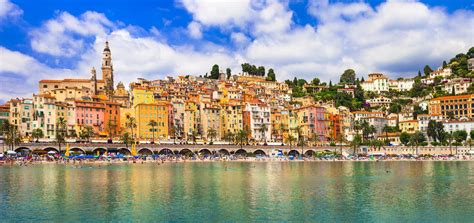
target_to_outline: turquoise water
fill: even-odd
[[[163,165],[151,164],[138,164],[85,167],[80,169],[61,165],[7,166],[0,167],[0,221],[54,221],[58,222],[73,221],[185,221],[189,222],[210,221],[229,221],[233,222],[266,221],[371,222],[472,222],[474,218],[474,162],[304,162],[280,163],[276,162],[256,163],[233,162],[229,163],[168,163]]]

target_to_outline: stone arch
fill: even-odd
[[[20,147],[14,150],[14,151],[18,153],[19,152],[30,153],[32,150],[30,148],[26,147]]]
[[[141,155],[152,155],[153,153],[154,152],[150,149],[146,148],[142,148],[138,150],[138,154]]]
[[[247,151],[244,149],[239,149],[235,151],[234,154],[235,155],[240,156],[238,155],[242,156],[246,156],[247,155]]]
[[[309,157],[311,157],[315,155],[315,152],[312,150],[307,150],[304,152],[304,156]]]
[[[226,149],[219,149],[218,152],[218,154],[226,156],[230,155],[230,152]]]
[[[194,152],[193,152],[189,149],[185,148],[179,151],[179,154],[183,156],[187,156],[190,157],[195,155]]]
[[[174,155],[173,151],[172,150],[167,148],[162,148],[164,149],[159,150],[158,154],[161,155]]]
[[[70,152],[72,152],[81,154],[85,154],[86,152],[84,149],[76,147],[72,148],[71,147]]]
[[[59,150],[57,148],[51,147],[47,147],[42,150],[44,151],[49,152],[52,151],[56,151],[54,152],[59,153]]]
[[[266,156],[266,154],[262,149],[258,149],[253,152],[254,154],[254,155],[258,156],[256,155]]]
[[[301,155],[299,154],[301,153],[296,150],[290,150],[288,153],[289,156],[296,156],[294,157]]]
[[[125,155],[131,155],[131,151],[127,148],[120,148],[116,151],[119,153]]]
[[[97,155],[97,152],[99,152],[99,156],[100,155],[104,154],[107,150],[105,148],[99,147],[100,148],[96,148],[92,151],[93,155]]]
[[[198,151],[199,155],[206,156],[211,156],[212,154],[212,152],[208,149],[202,149]]]

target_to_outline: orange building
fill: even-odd
[[[105,131],[107,135],[114,136],[119,135],[121,127],[120,122],[120,103],[114,102],[105,102],[105,110],[104,117]]]
[[[429,102],[429,115],[442,115],[443,119],[454,118],[458,119],[462,117],[470,118],[468,119],[474,118],[473,106],[474,98],[474,94],[466,94],[468,95],[445,96],[432,99]]]

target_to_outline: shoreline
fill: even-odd
[[[130,165],[151,164],[155,164],[159,165],[164,164],[193,163],[300,163],[311,162],[309,163],[318,162],[325,163],[348,162],[375,162],[373,163],[382,162],[454,162],[465,162],[474,161],[474,159],[431,159],[392,159],[370,160],[367,159],[363,160],[315,160],[316,159],[297,160],[273,159],[248,159],[226,160],[214,160],[210,159],[198,160],[188,160],[184,159],[176,160],[130,160],[126,161],[120,160],[116,160],[72,161],[47,161],[43,160],[33,161],[23,161],[19,160],[7,161],[0,161],[0,167],[5,166],[14,166],[44,165],[63,165],[67,166],[96,165]]]

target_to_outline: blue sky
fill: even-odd
[[[165,0],[161,1],[141,0],[130,1],[114,0],[52,1],[0,0],[0,76],[2,83],[0,90],[0,100],[5,101],[12,97],[26,97],[37,91],[37,81],[44,78],[89,77],[89,69],[100,66],[100,56],[105,40],[110,40],[116,79],[128,83],[139,77],[154,79],[170,75],[192,74],[203,75],[217,62],[223,70],[229,66],[237,74],[240,70],[239,64],[247,62],[274,68],[279,80],[296,77],[310,79],[316,76],[325,81],[334,80],[347,68],[354,68],[358,76],[365,76],[371,72],[383,72],[392,77],[412,76],[426,64],[436,67],[459,52],[464,52],[474,45],[474,23],[473,2],[465,0],[443,1],[439,0],[425,1],[400,0],[384,1],[338,1],[316,0],[304,1],[252,0],[228,1],[206,0]]]

